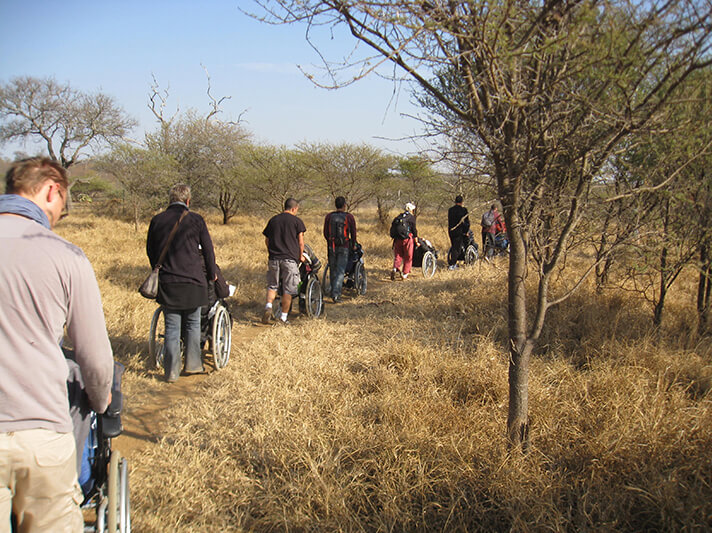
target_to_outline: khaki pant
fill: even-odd
[[[0,533],[10,533],[10,511],[16,515],[18,533],[53,532],[79,533],[83,531],[83,517],[79,506],[83,498],[77,479],[74,436],[70,433],[62,434],[41,428],[0,434]]]

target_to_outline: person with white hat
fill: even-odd
[[[393,240],[394,260],[393,266],[390,277],[393,282],[397,272],[403,280],[407,279],[412,267],[413,255],[414,249],[418,242],[416,223],[414,212],[416,208],[414,204],[407,202],[404,207],[404,212],[395,217],[391,226],[390,235]]]

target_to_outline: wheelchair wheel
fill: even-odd
[[[354,268],[354,287],[358,294],[362,295],[366,294],[367,288],[367,277],[365,268],[362,263],[358,262]]]
[[[422,270],[424,278],[431,278],[435,273],[437,267],[437,263],[435,255],[431,251],[427,251],[423,256],[422,261]]]
[[[112,451],[109,464],[109,468],[107,480],[107,498],[108,502],[107,506],[106,533],[130,533],[130,512],[128,470],[127,460],[117,451]]]
[[[231,335],[232,319],[227,308],[223,305],[219,305],[212,321],[212,338],[211,345],[215,366],[217,370],[224,368],[227,364],[229,360],[231,345]]]
[[[307,282],[305,290],[305,310],[307,315],[311,317],[318,317],[321,315],[323,308],[323,296],[321,284],[316,276],[310,276]]]
[[[478,257],[478,250],[471,244],[466,247],[464,261],[466,265],[472,265],[477,261]]]
[[[156,369],[160,369],[163,367],[164,353],[165,330],[165,326],[163,318],[163,311],[160,306],[154,313],[151,321],[149,337],[149,354],[155,365]]]
[[[327,297],[331,297],[331,271],[328,263],[325,267],[324,272],[322,279],[322,285],[323,295]]]

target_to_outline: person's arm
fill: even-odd
[[[415,216],[411,214],[410,216],[411,228],[411,232],[415,240],[416,244],[418,243],[418,236],[417,231],[416,220]]]
[[[153,247],[153,241],[152,237],[153,229],[153,219],[149,225],[146,241],[146,253],[152,270],[155,266],[154,258],[152,257]]]
[[[324,220],[323,235],[327,242],[329,241],[329,230],[330,214],[327,214]]]
[[[213,244],[206,224],[203,218],[200,216],[200,222],[201,226],[200,231],[200,245],[205,264],[207,279],[214,281],[217,279],[217,275],[216,262]]]
[[[76,360],[80,367],[91,407],[98,413],[104,413],[110,401],[110,391],[113,379],[113,354],[106,328],[99,288],[92,268],[87,258],[83,256],[74,263],[67,285],[69,292],[68,296],[67,333],[74,347]]]
[[[298,234],[298,238],[300,253],[300,262],[304,262],[304,234],[305,233],[301,232]]]
[[[351,213],[348,214],[349,220],[349,224],[351,240],[351,247],[354,248],[357,242],[357,232],[355,218]]]

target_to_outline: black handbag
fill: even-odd
[[[157,264],[148,276],[140,286],[138,290],[142,296],[148,299],[154,299],[158,296],[159,271],[168,249],[177,231],[179,225],[182,220],[187,214],[189,210],[185,210],[173,227],[163,248],[159,257]]]

